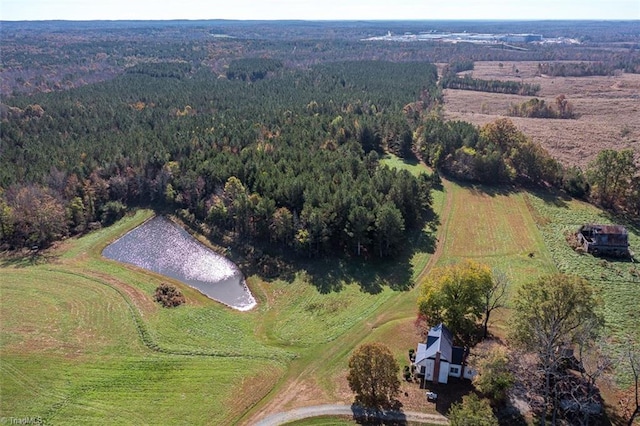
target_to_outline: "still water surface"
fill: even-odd
[[[247,287],[241,272],[234,263],[204,246],[196,240],[183,229],[164,217],[157,216],[131,231],[104,249],[102,254],[109,259],[131,264],[176,279],[197,289],[207,296],[231,307],[243,311],[252,309],[257,303]]]

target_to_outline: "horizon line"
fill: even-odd
[[[533,18],[529,19],[515,18],[511,19],[499,18],[487,18],[483,19],[463,18],[436,18],[408,19],[404,18],[392,19],[360,19],[356,18],[352,19],[308,19],[300,18],[266,19],[242,19],[220,18],[190,18],[156,19],[151,18],[149,19],[31,19],[0,19],[0,23],[16,23],[23,22],[27,23],[62,22],[179,22],[183,21],[190,22],[218,21],[235,22],[430,22],[439,21],[462,22],[569,22],[617,22],[621,21],[628,22],[640,21],[640,18],[588,18],[578,19],[556,18]]]

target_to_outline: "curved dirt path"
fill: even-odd
[[[255,426],[276,426],[302,419],[323,416],[352,416],[356,413],[361,414],[365,413],[361,409],[355,408],[349,405],[331,404],[327,404],[299,408],[284,412],[271,415],[257,422]],[[441,425],[448,425],[449,421],[446,417],[436,414],[430,414],[411,411],[402,412],[398,411],[380,413],[376,418],[387,420],[394,420],[418,423],[425,423]]]
[[[435,251],[429,259],[427,263],[416,279],[416,282],[414,288],[418,288],[425,275],[433,268],[441,256],[446,242],[447,228],[447,223],[451,212],[453,201],[453,197],[451,193],[451,183],[446,179],[441,177],[441,179],[445,194],[445,199],[440,218],[440,226],[437,235],[437,242]],[[423,165],[425,164],[421,161]]]
[[[285,406],[300,398],[300,390],[309,387],[304,385],[301,375],[285,380],[286,385],[282,387],[280,392],[267,402],[260,412],[255,413],[244,420],[243,424],[254,424],[263,426],[272,425],[279,425],[299,419],[329,415],[345,415],[352,416],[353,412],[350,405],[339,404],[317,405],[286,410]],[[437,233],[437,240],[436,249],[421,272],[417,277],[412,291],[416,291],[424,277],[434,266],[440,258],[444,250],[447,232],[447,223],[451,213],[453,203],[453,199],[450,182],[442,178],[445,195],[444,204],[440,213],[440,219],[441,223]],[[411,421],[436,424],[448,424],[446,417],[437,415],[410,411],[398,414],[407,416],[407,420]],[[314,397],[307,398],[306,403],[316,404],[321,403],[324,398],[321,394]],[[383,323],[385,319],[376,319],[377,324]],[[272,414],[259,420],[263,415],[268,413]]]

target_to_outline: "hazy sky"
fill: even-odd
[[[520,20],[557,19],[640,19],[640,0],[338,0],[264,0],[260,1],[246,0],[135,0],[0,0],[0,20],[36,20],[59,19],[75,20],[160,19],[283,19],[328,20],[363,19],[367,20],[396,19],[516,19]]]

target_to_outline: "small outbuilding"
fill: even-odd
[[[578,230],[577,235],[578,242],[585,252],[595,255],[599,255],[619,257],[626,257],[630,256],[628,237],[628,232],[624,226],[617,225],[585,224]]]

